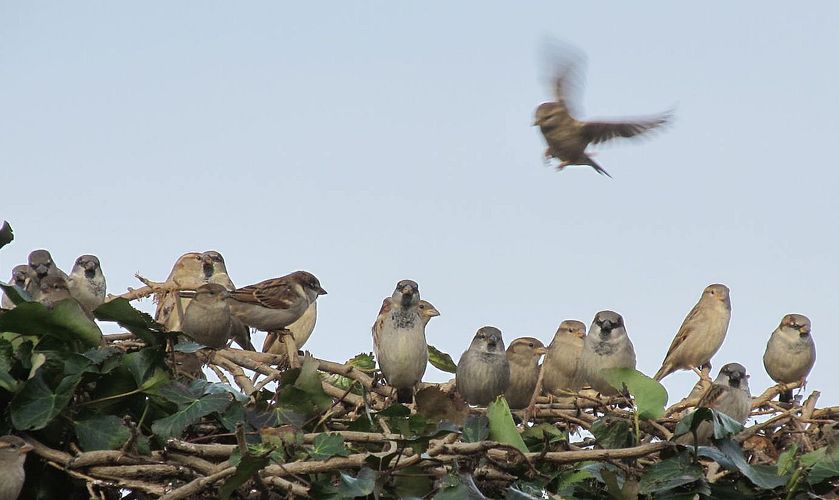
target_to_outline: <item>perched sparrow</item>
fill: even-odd
[[[550,345],[548,346],[543,364],[543,389],[545,393],[557,396],[562,396],[564,391],[575,391],[581,388],[577,375],[579,361],[581,354],[586,333],[586,327],[582,322],[574,320],[565,320],[560,325]]]
[[[75,263],[67,281],[68,286],[71,294],[87,312],[91,312],[104,302],[106,291],[106,281],[100,266],[100,261],[95,255],[83,255],[76,259]]]
[[[227,290],[231,291],[235,289],[233,283],[228,274],[225,262],[221,254],[216,251],[207,251],[202,253],[200,257],[201,261],[203,275],[202,279],[204,283],[215,283],[224,286]]]
[[[429,302],[425,300],[420,300],[419,305],[420,314],[423,322],[423,326],[425,327],[433,317],[436,317],[440,315],[440,312]]]
[[[737,363],[730,363],[723,366],[711,387],[704,395],[697,406],[711,408],[721,412],[742,424],[746,422],[751,410],[751,397],[748,384],[748,376],[744,367]],[[696,430],[699,445],[708,445],[713,434],[713,422],[704,421],[700,423]],[[676,437],[673,441],[680,444],[694,444],[693,433],[687,433]]]
[[[543,103],[536,108],[534,125],[539,126],[548,146],[544,154],[546,162],[556,157],[560,162],[557,168],[561,170],[569,165],[589,165],[602,175],[611,176],[591,158],[585,151],[590,142],[596,144],[620,137],[627,138],[642,134],[667,122],[670,115],[665,114],[623,121],[580,121],[571,114],[576,110],[574,104],[569,102],[569,80],[577,76],[577,62],[568,58],[562,69],[556,73],[554,90],[556,101]]]
[[[38,292],[34,295],[35,300],[51,308],[58,302],[68,299],[73,299],[66,280],[60,276],[46,276],[40,280]]]
[[[494,327],[486,326],[479,329],[474,337],[468,350],[464,352],[458,362],[455,380],[458,393],[463,397],[465,401],[473,405],[485,406],[504,393],[510,383],[510,366],[507,357],[501,331]]]
[[[167,283],[174,283],[183,289],[195,289],[204,284],[204,279],[202,253],[194,252],[189,252],[179,257],[166,280]],[[157,295],[156,299],[158,303],[154,319],[165,327],[167,331],[180,331],[183,316],[191,298],[181,298],[179,292],[167,291]]]
[[[55,265],[51,255],[47,250],[39,249],[31,252],[28,257],[28,265],[32,271],[26,291],[31,295],[36,294],[40,284],[40,280],[47,276],[60,276],[66,280],[69,277]]]
[[[191,297],[192,299],[186,309],[182,323],[182,331],[190,336],[199,343],[212,348],[221,348],[225,347],[231,335],[234,326],[233,319],[227,301],[230,292],[221,285],[209,283],[197,288],[194,292],[186,291],[181,292],[182,297]]]
[[[419,307],[420,295],[417,283],[411,280],[403,280],[398,282],[392,296],[384,301],[372,329],[374,351],[381,371],[387,381],[397,392],[397,398],[400,403],[412,403],[415,384],[420,382],[426,370],[428,359],[424,320]]]
[[[506,351],[506,356],[509,366],[510,373],[509,384],[504,394],[511,409],[521,409],[527,407],[531,400],[537,384],[540,369],[539,360],[546,352],[544,344],[537,339],[530,337],[522,337],[512,341]]]
[[[780,383],[790,383],[804,380],[814,365],[816,356],[815,345],[811,335],[811,323],[807,317],[799,314],[787,314],[772,334],[768,342],[763,358],[764,365],[767,372],[774,381]],[[792,389],[781,394],[779,398],[781,402],[790,402],[792,398]]]
[[[633,345],[627,334],[622,317],[613,311],[600,311],[596,315],[585,338],[579,364],[578,374],[582,382],[586,382],[595,390],[605,396],[615,395],[619,392],[605,380],[602,375],[603,370],[615,368],[636,368],[636,357]]]
[[[18,498],[25,480],[24,464],[27,453],[34,448],[19,437],[11,435],[0,436],[0,500],[14,500]]]
[[[302,316],[305,311],[319,296],[328,293],[321,286],[317,278],[308,272],[302,271],[297,271],[279,278],[269,279],[256,284],[236,289],[231,292],[228,301],[231,312],[245,324],[251,327],[268,332],[284,329]]]
[[[32,273],[30,267],[25,264],[13,267],[9,284],[17,287],[22,290],[26,290],[28,283],[28,281]],[[2,301],[2,308],[8,310],[13,309],[15,305],[10,298],[3,294]]]
[[[680,369],[698,369],[709,363],[712,357],[719,349],[726,335],[731,315],[731,307],[729,290],[725,285],[713,284],[705,288],[699,301],[690,312],[683,322],[666,355],[661,367],[656,374],[654,378],[659,381],[669,374]]]
[[[311,303],[300,318],[295,321],[286,328],[291,334],[297,349],[301,349],[313,332],[316,324],[317,316],[317,301]],[[286,354],[286,350],[283,338],[276,335],[269,334],[266,338],[262,351],[274,354]]]

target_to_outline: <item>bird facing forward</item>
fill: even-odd
[[[633,345],[627,334],[623,319],[618,313],[611,311],[601,311],[596,314],[584,341],[578,372],[583,386],[585,382],[602,395],[607,396],[617,395],[619,391],[612,386],[603,376],[604,370],[616,368],[636,368],[636,357]]]
[[[712,284],[705,288],[700,299],[686,317],[670,346],[661,367],[655,375],[655,379],[659,381],[668,375],[679,369],[698,369],[710,363],[711,359],[721,346],[726,335],[731,315],[731,306],[729,289],[725,285],[719,284]]]
[[[192,298],[186,309],[182,323],[182,331],[190,336],[199,343],[217,349],[225,347],[232,333],[234,323],[227,301],[230,292],[221,284],[209,283],[197,288],[194,292],[182,291],[180,296]]]
[[[780,324],[771,335],[766,348],[763,360],[766,371],[775,382],[784,383],[803,382],[814,365],[816,357],[815,345],[811,333],[811,322],[806,316],[798,314],[786,314]],[[792,390],[781,393],[778,399],[782,402],[792,402]]]
[[[539,360],[546,352],[544,345],[540,340],[530,337],[522,337],[512,341],[506,351],[506,355],[510,370],[510,379],[509,384],[504,394],[511,409],[523,409],[530,403],[538,381],[540,369]]]
[[[597,144],[617,138],[631,138],[647,132],[666,123],[669,119],[669,112],[653,116],[615,121],[582,121],[575,117],[576,106],[569,99],[569,88],[572,84],[571,80],[578,78],[581,56],[573,56],[569,53],[564,55],[564,62],[557,70],[554,79],[555,101],[543,103],[536,107],[534,125],[539,126],[548,146],[544,154],[546,163],[553,157],[561,161],[557,168],[561,170],[570,165],[589,165],[599,173],[611,177],[609,173],[595,162],[585,151],[589,144]]]
[[[464,352],[458,362],[455,380],[457,392],[470,404],[474,405],[485,406],[504,393],[510,382],[510,367],[505,350],[501,331],[494,327],[486,326],[479,329],[475,335],[468,350]]]
[[[554,396],[562,396],[565,391],[575,391],[580,389],[580,378],[577,374],[581,353],[586,333],[586,327],[582,322],[574,320],[564,320],[559,326],[552,341],[547,349],[542,369],[543,375],[543,391]]]
[[[11,276],[9,284],[25,291],[27,288],[28,282],[32,273],[31,269],[28,264],[24,264],[13,267]],[[15,306],[14,302],[4,293],[2,297],[2,308],[9,310],[14,308]]]
[[[30,278],[27,287],[26,291],[33,295],[37,294],[40,286],[40,281],[47,276],[59,276],[65,280],[68,278],[67,274],[57,267],[52,258],[50,252],[44,249],[39,249],[31,252],[28,257],[28,264],[31,270]]]
[[[67,284],[71,294],[87,312],[91,312],[104,302],[106,293],[106,282],[101,267],[99,259],[93,255],[82,255],[76,259],[75,263],[67,280]]]
[[[373,344],[375,355],[382,373],[389,384],[397,390],[397,398],[400,403],[412,403],[414,388],[421,380],[426,370],[428,358],[425,330],[426,322],[419,307],[421,299],[417,283],[411,280],[400,280],[389,299],[385,299],[372,329]]]
[[[15,500],[19,496],[25,481],[25,475],[24,464],[27,453],[34,448],[21,438],[17,436],[9,435],[0,436],[0,500]]]

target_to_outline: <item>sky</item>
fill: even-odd
[[[839,174],[830,147],[837,137],[839,34],[835,28],[837,5],[826,2],[803,9],[789,3],[762,2],[710,5],[547,2],[306,2],[302,4],[197,2],[1,2],[0,7],[0,217],[13,224],[16,240],[0,252],[1,279],[32,250],[46,247],[66,272],[81,253],[98,254],[112,294],[141,286],[133,274],[163,281],[181,253],[214,249],[223,253],[235,284],[242,286],[302,269],[315,273],[329,294],[320,298],[317,328],[306,348],[319,357],[342,361],[371,348],[370,329],[382,301],[402,278],[418,281],[422,295],[443,313],[427,326],[428,341],[457,360],[481,325],[500,327],[507,342],[522,335],[549,342],[562,319],[578,319],[589,325],[599,309],[622,313],[642,372],[654,374],[682,321],[708,284],[722,282],[731,288],[732,318],[725,343],[713,359],[714,373],[728,361],[746,365],[754,395],[772,384],[761,363],[766,341],[785,313],[810,316],[819,355],[807,388],[823,392],[818,405],[839,404],[839,365],[829,358],[839,347],[834,325],[838,324]],[[644,140],[617,142],[592,149],[614,180],[579,166],[557,172],[543,164],[544,140],[532,123],[535,106],[551,98],[544,48],[551,39],[571,43],[587,55],[586,84],[581,103],[586,117],[621,117],[675,110],[672,125]],[[689,392],[697,376],[680,371],[663,380],[673,403]],[[445,381],[449,376],[430,367],[424,380]],[[137,306],[153,312],[148,299]]]

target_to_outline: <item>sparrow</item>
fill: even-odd
[[[179,257],[166,280],[166,283],[173,283],[182,289],[195,289],[204,284],[204,278],[202,254],[195,252],[189,252]],[[155,320],[165,327],[166,331],[180,331],[183,316],[191,298],[181,298],[179,293],[175,291],[166,291],[156,295],[157,306],[155,314]]]
[[[87,312],[91,312],[104,302],[106,291],[106,282],[101,268],[99,259],[93,255],[83,255],[77,258],[70,274],[67,280],[67,284],[71,294]]]
[[[384,300],[372,329],[373,345],[375,355],[382,373],[388,384],[396,389],[398,403],[412,403],[414,388],[422,379],[427,367],[428,357],[425,330],[426,321],[422,317],[419,305],[421,299],[418,284],[411,280],[400,280],[390,298]]]
[[[475,335],[468,350],[463,353],[458,362],[455,379],[457,392],[470,404],[474,405],[485,406],[491,402],[498,396],[504,394],[510,383],[511,371],[504,344],[501,331],[494,327],[486,326],[479,329]]]
[[[21,290],[26,290],[32,272],[28,264],[24,264],[13,267],[11,277],[9,283],[10,285],[15,286]],[[8,310],[13,309],[15,305],[10,298],[3,294],[2,299],[2,308]]]
[[[539,360],[546,352],[543,342],[531,337],[522,337],[512,341],[506,351],[506,355],[510,372],[509,384],[504,394],[511,409],[523,409],[530,403],[538,381],[540,368]]]
[[[191,297],[192,299],[186,309],[182,323],[182,331],[199,343],[217,349],[225,347],[230,339],[234,326],[233,320],[227,300],[230,294],[228,290],[220,284],[208,283],[197,288],[194,292],[188,291],[181,291],[181,297]]]
[[[789,383],[803,381],[807,376],[814,365],[816,356],[815,344],[811,335],[811,322],[806,316],[798,314],[786,314],[780,324],[771,335],[763,357],[764,367],[771,378],[777,383]],[[791,402],[793,393],[790,389],[779,395],[780,402]]]
[[[40,280],[47,276],[60,276],[66,280],[68,276],[56,266],[49,251],[42,249],[31,251],[28,257],[28,265],[32,271],[26,291],[31,295],[36,294],[39,287]]]
[[[229,291],[235,290],[236,288],[229,276],[223,256],[217,251],[211,250],[203,252],[200,256],[202,270],[203,274],[202,281],[206,283],[219,284]],[[231,316],[232,325],[231,329],[230,336],[241,348],[246,350],[255,351],[253,344],[251,343],[250,328],[235,317]]]
[[[440,316],[440,312],[429,302],[425,300],[420,300],[419,305],[420,313],[423,323],[424,328],[434,316],[435,317]]]
[[[302,316],[287,327],[286,328],[290,333],[295,342],[295,346],[299,349],[303,346],[310,337],[315,327],[317,318],[317,302],[312,302],[304,312]],[[280,355],[286,354],[286,350],[283,338],[276,335],[270,334],[266,336],[262,351]]]
[[[578,390],[581,388],[577,374],[579,362],[586,333],[586,327],[582,322],[574,320],[565,320],[559,326],[551,343],[547,348],[542,368],[543,376],[543,391],[547,394],[558,396],[567,395],[563,392]]]
[[[730,363],[723,366],[711,387],[700,400],[697,406],[711,408],[723,413],[742,424],[746,422],[751,410],[751,397],[748,384],[748,377],[745,367],[737,363]],[[714,433],[713,428],[713,423],[708,421],[702,421],[696,429],[696,434],[699,445],[708,445]],[[691,432],[674,437],[673,441],[680,444],[689,445],[694,444],[694,437]]]
[[[705,288],[699,301],[688,314],[671,344],[660,369],[656,373],[654,378],[658,381],[677,370],[682,369],[691,369],[696,370],[708,364],[713,356],[719,349],[726,335],[731,315],[731,307],[729,289],[723,284],[712,284]]]
[[[227,301],[231,311],[242,323],[251,327],[268,332],[282,330],[301,317],[306,310],[319,296],[328,293],[321,286],[317,278],[313,275],[304,271],[297,271],[282,277],[269,279],[255,284],[236,289],[230,292],[230,296]]]
[[[19,496],[25,481],[25,476],[24,463],[26,458],[26,454],[34,448],[21,438],[17,436],[9,435],[0,436],[0,500],[15,500]]]
[[[601,174],[611,177],[609,173],[595,162],[585,151],[589,144],[597,144],[619,137],[630,138],[647,132],[666,123],[670,118],[670,113],[662,113],[654,116],[616,121],[582,121],[575,117],[576,106],[570,102],[569,95],[574,80],[579,78],[578,62],[569,56],[554,77],[555,101],[542,103],[536,108],[533,126],[539,126],[548,146],[544,154],[546,163],[553,157],[561,161],[556,169],[561,170],[570,165],[588,165]]]
[[[623,319],[619,314],[612,311],[601,311],[596,314],[584,341],[579,363],[578,378],[580,385],[587,383],[602,395],[607,396],[617,395],[619,391],[610,385],[602,376],[603,370],[615,368],[636,368],[636,357],[633,345],[627,334]]]
[[[60,301],[69,299],[74,300],[69,289],[67,282],[63,277],[56,275],[50,276],[48,275],[39,281],[39,289],[33,297],[36,301],[41,303],[50,308]]]

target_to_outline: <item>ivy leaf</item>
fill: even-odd
[[[349,450],[345,447],[343,438],[340,434],[334,433],[322,433],[317,435],[308,451],[311,458],[315,460],[324,460],[336,456],[349,456]]]
[[[11,284],[5,283],[0,281],[0,290],[16,305],[26,302],[31,302],[32,300],[31,296],[23,289]]]
[[[211,394],[202,397],[184,406],[175,413],[167,417],[159,419],[152,424],[152,432],[164,441],[169,438],[180,436],[187,427],[195,423],[201,418],[214,412],[223,412],[231,403],[232,397],[227,394]]]
[[[313,484],[310,494],[313,498],[326,499],[335,499],[365,497],[371,494],[375,486],[375,482],[377,477],[377,473],[368,467],[362,467],[359,471],[356,478],[344,472],[339,472],[339,481],[336,486],[328,482],[318,482]]]
[[[102,304],[94,310],[94,315],[98,320],[115,322],[132,333],[148,345],[157,345],[165,343],[166,335],[163,331],[163,327],[154,321],[151,316],[132,307],[129,301],[123,298],[117,298]]]
[[[796,466],[796,456],[799,447],[797,443],[793,443],[790,448],[781,453],[777,461],[778,475],[784,475],[791,474]]]
[[[810,469],[807,479],[809,484],[814,485],[818,484],[827,479],[839,476],[839,447],[829,446],[802,455],[800,460],[802,464]]]
[[[450,355],[439,350],[431,345],[427,346],[429,362],[436,368],[447,373],[456,373],[457,366],[453,361]]]
[[[73,300],[62,300],[55,304],[52,309],[36,302],[26,302],[18,304],[15,308],[4,313],[0,318],[0,330],[28,335],[48,336],[64,342],[71,340],[78,340],[86,347],[91,348],[100,346],[102,339],[102,333],[96,323],[87,317],[77,302]]]
[[[714,427],[714,439],[723,439],[729,436],[737,434],[743,429],[743,425],[723,413],[709,408],[700,407],[695,410],[687,414],[677,425],[674,431],[674,437],[691,432],[695,432],[699,425],[704,421],[712,422]]]
[[[529,451],[517,429],[508,405],[503,396],[499,396],[496,400],[490,403],[487,408],[487,415],[489,422],[489,435],[491,439],[500,443],[510,445],[525,453]]]
[[[689,453],[684,452],[679,455],[649,466],[644,473],[640,480],[640,493],[647,495],[672,489],[704,479],[704,472],[702,467],[692,461]]]
[[[639,418],[647,420],[654,420],[663,416],[668,399],[667,391],[659,382],[647,376],[634,368],[612,368],[604,371],[603,375],[606,381],[619,391],[623,391],[625,387],[633,397],[638,411]]]
[[[54,391],[45,380],[43,374],[39,372],[35,377],[26,381],[20,391],[16,394],[9,407],[11,422],[15,429],[22,430],[37,430],[45,427],[68,405],[82,376],[78,375],[63,377]]]
[[[466,420],[463,429],[462,440],[465,442],[478,442],[486,440],[489,435],[489,419],[484,415],[470,415]]]
[[[10,224],[5,220],[0,228],[0,248],[12,242],[14,238],[13,231]]]
[[[230,498],[231,494],[244,484],[261,469],[268,465],[269,461],[267,454],[260,455],[249,455],[241,457],[236,467],[236,472],[226,480],[219,490],[219,498],[226,500]]]
[[[75,421],[75,431],[79,444],[83,451],[106,450],[113,450],[118,449],[124,445],[131,437],[131,431],[124,424],[122,419],[113,415],[102,415],[93,417],[83,420]]]
[[[558,442],[566,441],[566,436],[564,432],[558,429],[555,425],[544,422],[525,429],[521,434],[524,441],[528,448],[537,451],[541,451],[545,444],[550,445],[554,444]]]
[[[623,448],[632,446],[634,439],[630,422],[624,419],[607,415],[594,421],[591,426],[591,431],[596,439],[598,444],[604,448]]]
[[[717,447],[736,467],[745,476],[754,484],[759,487],[765,489],[773,489],[786,484],[789,478],[785,476],[777,474],[777,468],[773,466],[750,465],[746,460],[742,450],[738,444],[730,439],[723,439],[716,442]]]
[[[360,353],[355,356],[347,361],[346,364],[350,365],[359,369],[365,372],[372,373],[375,369],[375,361],[373,353]]]

